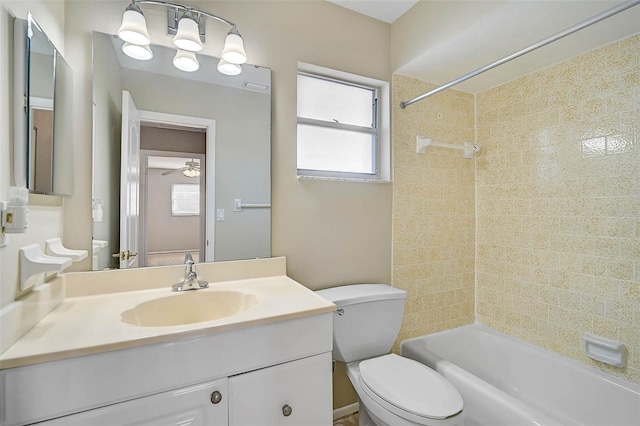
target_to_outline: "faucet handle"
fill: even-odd
[[[185,264],[193,264],[195,263],[191,254],[188,250],[185,254]]]

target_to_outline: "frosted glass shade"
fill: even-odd
[[[197,59],[196,54],[192,52],[182,50],[178,50],[173,60],[173,63],[176,68],[182,71],[189,72],[196,72],[199,68],[199,63]]]
[[[234,26],[229,32],[226,38],[224,48],[221,55],[222,59],[229,63],[236,64],[242,64],[247,61],[247,57],[246,53],[244,49],[244,45],[243,40],[238,31]]]
[[[198,24],[197,23],[191,14],[185,14],[179,21],[177,31],[173,41],[174,45],[180,49],[195,52],[202,50],[203,46],[199,36]]]
[[[125,42],[122,47],[122,51],[128,56],[135,59],[140,60],[149,60],[153,58],[153,53],[148,45],[138,45],[127,42]]]
[[[241,73],[242,69],[241,65],[230,63],[221,58],[217,67],[218,71],[223,74],[228,75],[237,75]]]
[[[137,45],[150,45],[151,40],[147,30],[146,21],[142,13],[139,9],[129,8],[124,12],[122,23],[117,33],[119,37],[126,42]]]

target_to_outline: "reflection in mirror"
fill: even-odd
[[[152,45],[153,59],[139,62],[122,53],[122,41],[115,36],[95,32],[93,40],[93,98],[94,102],[93,177],[93,270],[183,263],[185,252],[189,251],[202,262],[270,257],[270,69],[244,64],[242,75],[227,76],[215,71],[219,59],[199,54],[200,69],[192,73],[180,71],[172,65],[175,49]],[[234,199],[242,199],[244,209],[234,205]],[[260,208],[247,208],[246,204],[259,204]]]
[[[28,39],[27,74],[28,78],[26,88],[27,94],[28,116],[27,123],[29,143],[28,148],[29,155],[28,172],[28,187],[33,191],[43,193],[53,193],[53,135],[54,121],[53,117],[54,101],[54,85],[56,51],[54,47],[29,14],[28,30],[27,35]]]
[[[14,24],[15,28],[15,91],[17,102],[15,139],[14,148],[16,152],[14,163],[15,180],[18,185],[24,184],[33,193],[61,195],[72,195],[72,180],[72,74],[69,66],[29,13],[27,21],[16,19]],[[18,101],[24,98],[23,105]]]

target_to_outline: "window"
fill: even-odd
[[[297,168],[299,177],[340,178],[352,180],[369,180],[378,181],[388,179],[387,173],[381,172],[381,157],[386,161],[388,148],[380,149],[379,107],[380,89],[377,85],[363,83],[357,80],[371,80],[360,77],[324,69],[322,74],[311,72],[304,69],[299,71],[297,82]],[[383,171],[389,167],[382,166]]]
[[[200,184],[173,184],[171,191],[172,216],[195,216],[199,215],[200,209]]]

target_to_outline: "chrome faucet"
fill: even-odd
[[[185,257],[185,264],[186,266],[185,277],[183,281],[172,286],[172,291],[178,292],[176,291],[196,290],[203,289],[208,287],[208,282],[198,280],[197,275],[195,271],[195,263],[192,256],[190,252],[186,252]]]

